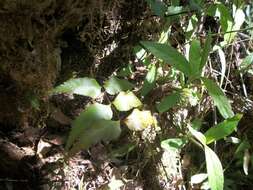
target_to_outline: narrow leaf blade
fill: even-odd
[[[208,178],[208,182],[212,190],[223,190],[224,182],[224,177],[223,172],[222,165],[218,157],[212,149],[211,149],[207,146],[205,146],[205,153],[206,163]]]
[[[182,148],[186,143],[187,141],[185,139],[179,138],[170,138],[172,139],[163,140],[161,143],[161,147],[167,150],[178,150]]]
[[[225,77],[226,69],[226,60],[224,50],[223,52],[222,48],[219,47],[218,49],[218,53],[220,58],[221,68],[221,75],[220,86],[222,85]]]
[[[143,86],[141,90],[141,96],[146,96],[155,86],[156,79],[157,69],[155,65],[153,64],[152,63],[151,67],[148,72],[144,82]]]
[[[158,58],[169,64],[173,66],[177,69],[182,72],[186,75],[190,76],[191,72],[190,64],[189,63],[184,56],[175,49],[169,45],[165,44],[155,43],[157,42],[142,41],[141,44],[150,52]]]
[[[198,40],[193,40],[191,43],[189,55],[189,62],[191,66],[192,75],[195,76],[200,76],[201,72],[199,69],[200,68],[201,58],[202,53],[200,43]]]
[[[171,94],[163,99],[162,100],[156,107],[159,112],[162,113],[166,112],[167,111],[171,108],[179,103],[181,99],[181,94],[179,92],[175,92]]]
[[[206,139],[204,135],[205,134],[203,134],[200,132],[196,130],[190,126],[189,129],[190,134],[198,140],[201,144],[205,146],[206,144]]]
[[[217,84],[211,80],[210,80],[206,78],[202,78],[204,85],[208,91],[209,95],[211,96],[221,115],[226,119],[234,116],[231,105],[230,105],[229,101],[223,92]]]
[[[211,128],[204,134],[206,138],[206,143],[209,144],[213,142],[223,138],[231,134],[236,128],[239,122],[242,117],[242,115],[240,114],[238,114],[233,117],[226,120]]]
[[[199,71],[202,72],[203,68],[205,65],[208,59],[209,54],[211,50],[211,45],[212,39],[211,34],[209,31],[204,47],[203,52],[201,58],[200,66],[199,67]]]

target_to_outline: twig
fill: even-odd
[[[233,33],[240,32],[244,31],[251,30],[253,29],[253,27],[246,27],[248,28],[243,28],[241,29],[228,31],[224,32],[216,33],[211,34],[211,36],[224,35],[224,34]]]
[[[28,181],[29,180],[23,179],[14,179],[4,178],[0,178],[0,182],[18,182],[27,183]]]

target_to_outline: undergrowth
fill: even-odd
[[[215,190],[228,189],[236,189],[244,187],[252,187],[252,168],[250,164],[252,160],[252,129],[244,129],[243,121],[248,112],[252,109],[252,84],[247,80],[252,80],[252,64],[253,60],[252,47],[252,4],[245,1],[236,0],[232,1],[212,1],[192,0],[188,2],[175,0],[169,1],[159,1],[147,0],[156,18],[161,20],[164,24],[160,29],[160,37],[151,41],[141,41],[133,49],[136,57],[134,61],[117,70],[108,78],[101,79],[99,75],[88,76],[81,78],[72,78],[52,90],[51,94],[67,93],[89,97],[90,101],[84,110],[74,119],[66,146],[66,160],[82,150],[87,150],[94,145],[103,141],[109,148],[110,155],[114,160],[131,155],[137,150],[137,155],[147,160],[142,162],[141,170],[152,170],[151,161],[154,166],[153,178],[167,178],[166,184],[159,184],[161,189],[185,188],[190,189],[209,189]],[[122,138],[127,138],[127,142],[123,143]],[[118,142],[122,147],[117,147]],[[168,162],[172,163],[169,167]]]

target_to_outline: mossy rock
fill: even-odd
[[[0,58],[1,62],[0,71],[1,79],[0,77],[1,91],[0,96],[3,101],[0,101],[0,109],[6,109],[0,111],[0,123],[9,123],[12,125],[24,125],[30,120],[36,120],[33,113],[37,110],[32,107],[31,99],[27,98],[31,96],[45,103],[48,102],[48,92],[55,84],[57,77],[62,73],[67,76],[68,72],[73,72],[71,60],[73,55],[78,62],[76,69],[85,70],[87,71],[82,73],[88,76],[90,68],[99,65],[95,74],[99,75],[108,76],[118,67],[128,63],[130,59],[133,59],[132,48],[140,39],[146,39],[152,33],[158,33],[153,24],[160,25],[156,18],[148,17],[152,14],[147,7],[145,1],[140,0],[136,1],[116,0],[118,1],[82,0],[9,0],[0,1]],[[84,51],[80,51],[80,60],[74,51],[72,56],[68,51],[72,48],[71,43],[65,38],[68,31],[71,31],[76,39],[80,42]],[[112,44],[118,44],[115,49],[108,52]],[[68,70],[60,72],[61,68]]]

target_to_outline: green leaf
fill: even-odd
[[[250,53],[249,55],[245,57],[239,67],[239,71],[242,72],[244,72],[248,70],[252,64],[253,62],[253,53]]]
[[[161,147],[165,149],[166,150],[178,150],[182,148],[186,143],[187,141],[185,139],[179,138],[170,138],[172,139],[163,140],[161,143]]]
[[[175,49],[169,45],[165,44],[155,43],[157,42],[142,41],[141,44],[149,51],[155,56],[160,59],[176,68],[177,69],[185,74],[185,75],[190,76],[191,74],[191,70],[189,62],[188,62],[184,56]]]
[[[211,149],[207,146],[205,146],[205,154],[207,170],[208,178],[208,182],[212,190],[223,190],[224,181],[224,177],[223,172],[222,165],[218,157],[212,149]]]
[[[159,112],[162,113],[166,112],[167,111],[174,106],[175,106],[180,102],[181,98],[181,94],[178,92],[173,92],[173,93],[163,99],[162,100],[156,107]]]
[[[63,93],[76,94],[86,96],[90,96],[88,97],[94,98],[98,97],[101,93],[101,87],[97,82],[95,79],[84,77],[86,78],[81,78],[71,79],[65,82],[61,85],[57,86],[52,92],[54,94]]]
[[[190,8],[190,10],[193,10],[198,11],[199,14],[203,8],[202,5],[203,7],[203,0],[189,0]]]
[[[206,10],[207,15],[210,16],[214,17],[216,13],[217,9],[217,4],[211,4],[207,7],[209,8]],[[208,29],[212,28],[211,27],[210,25]]]
[[[199,68],[200,73],[202,72],[203,68],[205,65],[208,59],[209,54],[211,50],[211,45],[212,39],[211,34],[209,31],[204,47],[203,52],[201,58],[201,60]]]
[[[230,13],[229,7],[227,7],[223,4],[217,4],[217,8],[218,8],[216,11],[216,17],[217,15],[220,19],[221,27],[223,31],[224,32],[228,32],[226,31],[233,29],[231,28],[232,26],[232,15]]]
[[[251,148],[251,145],[247,139],[244,139],[238,146],[235,152],[235,156],[239,158],[242,157],[245,150]]]
[[[226,61],[226,59],[225,54],[221,47],[218,46],[218,54],[220,59],[221,67],[221,76],[220,85],[222,85],[225,78],[226,70],[226,64],[227,66]]]
[[[112,77],[108,80],[105,83],[104,87],[107,93],[111,94],[109,95],[114,95],[122,91],[124,91],[131,90],[134,86],[133,84],[124,79],[120,79],[114,76]]]
[[[234,31],[238,31],[241,27],[245,21],[245,15],[243,10],[241,9],[236,9],[236,10],[233,16],[233,24],[232,22],[230,29],[228,30]],[[228,43],[232,42],[232,39],[233,41],[235,37],[237,33],[238,32],[232,32],[224,34],[224,40]]]
[[[155,65],[153,63],[150,68],[144,81],[143,88],[142,86],[141,92],[141,96],[146,96],[155,86],[156,79],[157,69]]]
[[[229,135],[233,132],[234,132],[239,122],[242,117],[242,115],[240,114],[238,114],[233,117],[226,120],[211,128],[204,134],[206,138],[206,143],[209,144],[213,142],[228,136]]]
[[[146,64],[145,58],[146,60],[147,56],[147,53],[145,49],[139,45],[138,45],[134,47],[133,50],[135,54],[137,59],[142,62],[145,64],[143,65],[147,65],[146,66],[150,64]]]
[[[85,130],[90,127],[90,126],[94,121],[103,119],[108,120],[110,120],[111,119],[113,114],[110,105],[105,105],[96,103],[90,106],[85,110],[72,122],[72,127],[69,136],[66,146],[66,150],[69,150],[70,148],[76,140],[78,140]]]
[[[117,76],[124,77],[128,77],[132,75],[133,73],[133,65],[131,64],[129,64],[125,67],[124,67],[117,72]]]
[[[93,121],[89,127],[85,128],[85,131],[83,131],[79,139],[74,143],[72,147],[69,151],[69,156],[71,156],[83,149],[88,149],[90,146],[102,141],[109,141],[117,139],[120,135],[121,134],[120,121],[115,121],[100,119],[102,120],[99,120]]]
[[[206,144],[206,139],[204,135],[205,134],[203,134],[200,132],[196,130],[190,126],[189,125],[189,130],[190,134],[198,140],[201,144],[205,146]]]
[[[180,0],[171,0],[171,5],[174,6],[179,6],[180,2]]]
[[[128,111],[133,108],[138,107],[142,105],[141,101],[135,96],[133,92],[120,92],[113,102],[113,105],[118,109],[116,110],[123,111]]]
[[[193,119],[193,121],[191,123],[193,129],[198,130],[201,128],[202,124],[202,120],[198,118],[197,118]]]
[[[201,72],[200,68],[201,58],[202,53],[200,43],[198,40],[193,40],[191,43],[189,55],[189,62],[191,67],[192,75],[195,76],[200,76]]]
[[[137,109],[134,109],[132,113],[124,120],[125,123],[129,129],[135,131],[139,131],[143,130],[148,127],[151,126],[157,127],[157,120],[152,116],[151,112],[146,110],[147,111],[141,111]]]
[[[178,13],[181,13],[183,11],[183,7],[181,6],[170,6],[167,8],[166,15],[180,14]]]
[[[210,96],[211,96],[221,115],[226,119],[234,116],[234,114],[233,112],[230,104],[229,101],[223,92],[217,84],[211,80],[210,80],[206,78],[202,78],[204,85],[207,89]]]
[[[146,0],[149,5],[154,13],[159,16],[164,16],[166,10],[166,6],[164,2],[163,1],[151,0]]]

